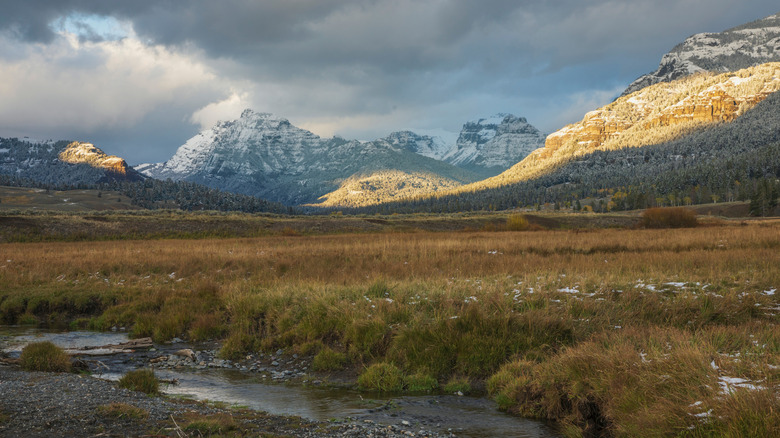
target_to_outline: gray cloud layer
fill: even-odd
[[[33,87],[19,76],[26,62],[46,62],[52,73],[39,81],[53,80],[55,86],[47,90],[52,101],[72,98],[72,93],[57,93],[56,84],[79,88],[55,72],[90,67],[95,78],[106,74],[103,87],[131,85],[128,96],[99,87],[84,87],[85,101],[96,102],[99,94],[139,102],[130,109],[137,111],[131,123],[97,121],[90,111],[79,121],[78,112],[66,123],[51,123],[46,133],[98,137],[134,161],[165,158],[195,130],[193,114],[210,103],[214,115],[245,105],[287,116],[295,123],[343,135],[369,138],[404,128],[457,130],[465,120],[501,111],[519,113],[548,132],[581,116],[581,112],[608,101],[638,75],[654,69],[661,54],[693,32],[717,31],[777,12],[776,1],[700,0],[589,0],[524,1],[520,0],[279,0],[275,1],[221,0],[108,2],[99,0],[10,1],[0,16],[0,59],[13,60],[19,68],[0,70],[0,80]],[[139,69],[124,79],[119,68],[111,69],[111,58],[135,55],[165,71],[171,76],[202,67],[203,75],[188,75],[187,86],[164,82],[168,76]],[[111,17],[132,27],[132,37],[141,41],[145,51],[114,41],[103,41],[93,26],[95,17]],[[74,13],[87,18],[75,21],[81,42],[63,46],[68,56],[35,57],[62,44],[63,33],[51,24]],[[168,114],[168,133],[156,132],[148,118],[154,113]],[[11,127],[0,110],[0,136],[21,128],[17,119]],[[142,105],[140,82],[164,78],[148,86],[153,92]],[[112,112],[111,102],[97,103],[100,112]],[[183,137],[172,145],[170,132],[182,133]],[[22,97],[6,91],[24,107]],[[0,99],[9,100],[0,87]],[[41,92],[30,88],[29,96]],[[35,120],[45,127],[47,120]]]

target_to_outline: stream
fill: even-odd
[[[219,402],[253,409],[275,415],[296,416],[319,421],[337,421],[348,418],[388,425],[402,425],[443,432],[451,432],[460,437],[484,438],[491,437],[543,438],[560,436],[553,428],[541,422],[510,416],[497,410],[494,402],[485,398],[448,395],[393,396],[361,393],[354,390],[328,387],[267,383],[251,373],[230,369],[156,369],[155,373],[160,379],[177,381],[176,385],[162,384],[162,392],[171,396],[179,396],[204,401]],[[62,347],[73,348],[117,344],[128,340],[127,334],[120,332],[59,332],[37,328],[0,326],[0,350],[13,357],[17,357],[26,343],[48,340]],[[101,367],[93,376],[116,381],[126,372],[144,365],[144,359],[136,357],[139,353],[88,358],[100,361]],[[189,343],[155,345],[155,354],[169,354],[181,348],[194,348]]]

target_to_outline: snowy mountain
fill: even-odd
[[[495,176],[520,161],[533,151],[544,146],[545,135],[528,123],[526,119],[509,114],[498,114],[492,117],[465,123],[453,149],[443,157],[444,161],[471,171],[483,177]]]
[[[92,184],[113,181],[138,181],[145,178],[128,165],[122,158],[108,155],[91,143],[62,141],[40,141],[23,138],[0,138],[0,174],[15,176],[49,184],[66,185]]]
[[[200,133],[183,144],[171,159],[164,163],[137,166],[139,170],[148,176],[161,179],[185,180],[228,191],[256,196],[290,205],[314,203],[321,197],[338,189],[348,179],[356,175],[367,176],[380,171],[395,170],[418,175],[430,175],[448,180],[450,184],[458,185],[476,180],[476,176],[471,173],[420,154],[441,154],[442,145],[431,138],[410,133],[395,133],[386,138],[370,142],[349,141],[338,137],[325,139],[291,124],[288,120],[268,114],[245,110],[239,119],[220,123]],[[387,184],[397,184],[395,180],[387,180]],[[352,203],[361,203],[353,198]]]
[[[705,71],[720,72],[735,71],[763,63],[780,61],[780,13],[718,33],[702,33],[693,35],[664,55],[657,70],[635,80],[622,94],[624,96],[656,83],[667,82],[692,74]]]
[[[410,131],[400,131],[392,133],[387,137],[380,140],[389,143],[392,147],[404,149],[424,156],[438,160],[442,160],[447,153],[452,149],[452,145],[447,143],[443,138],[435,136],[419,135]]]

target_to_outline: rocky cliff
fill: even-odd
[[[723,72],[734,71],[763,63],[780,61],[780,14],[777,14],[718,33],[702,33],[693,35],[664,55],[657,70],[635,80],[621,96],[627,95],[653,84],[675,80],[699,72]]]
[[[669,83],[660,83],[623,97],[604,107],[586,114],[582,121],[567,126],[548,136],[544,147],[533,152],[524,160],[498,176],[476,184],[482,187],[492,187],[540,176],[561,164],[597,150],[610,150],[656,144],[677,138],[713,124],[732,121],[776,91],[780,90],[780,63],[769,63],[731,73],[718,75],[710,74],[699,74]]]
[[[0,174],[12,175],[54,185],[67,185],[92,184],[113,181],[139,181],[145,178],[130,166],[122,158],[108,155],[90,143],[64,141],[38,141],[25,138],[0,138]]]
[[[116,156],[110,156],[106,154],[101,150],[90,143],[80,142],[71,142],[58,154],[58,158],[64,162],[74,164],[85,164],[102,169],[120,178],[126,178],[134,173],[124,159]]]
[[[534,150],[543,146],[544,142],[544,135],[524,118],[508,114],[498,114],[492,117],[481,119],[464,124],[454,148],[444,157],[444,161],[474,172],[483,177],[488,177],[496,175],[523,159]]]

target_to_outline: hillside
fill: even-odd
[[[82,186],[115,181],[142,181],[144,177],[128,165],[122,158],[108,155],[90,143],[64,141],[35,141],[27,139],[7,138],[0,138],[0,175],[6,175],[33,180],[44,184]]]
[[[673,140],[649,146],[584,152],[575,159],[564,162],[533,178],[490,188],[475,189],[468,192],[460,190],[380,206],[374,209],[364,209],[360,212],[432,212],[503,209],[548,204],[563,209],[576,209],[576,205],[590,205],[597,211],[607,209],[634,209],[660,205],[683,205],[725,201],[749,201],[768,187],[780,193],[780,93],[775,92],[731,122],[712,124]]]
[[[320,207],[362,207],[380,204],[389,200],[409,198],[461,186],[459,182],[430,173],[415,172],[411,173],[395,170],[382,170],[373,173],[363,174],[357,174],[345,180],[338,189],[321,197],[318,203],[309,205]]]
[[[586,114],[582,121],[565,127],[547,137],[544,147],[533,152],[525,159],[499,176],[457,189],[464,192],[500,186],[543,176],[569,161],[576,160],[593,152],[645,146],[670,141],[716,124],[733,121],[774,92],[780,90],[780,63],[769,63],[735,72],[716,75],[704,73],[668,83],[660,83],[623,97],[604,107]]]

